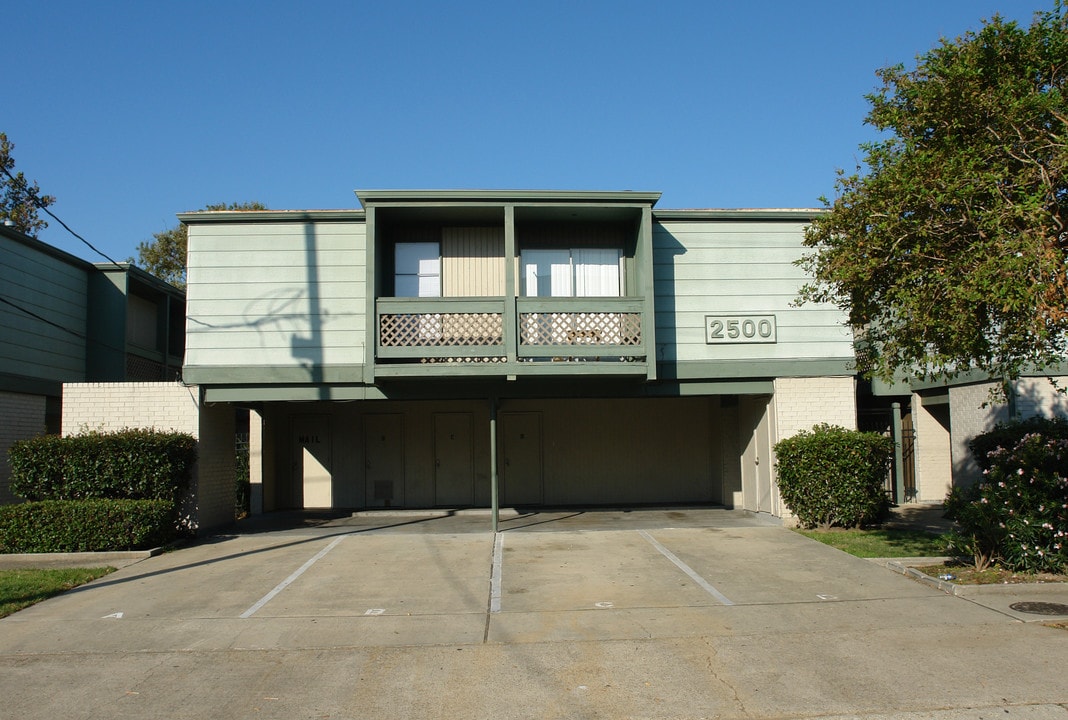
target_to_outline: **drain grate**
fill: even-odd
[[[1012,610],[1024,613],[1055,616],[1058,615],[1068,615],[1068,604],[1044,602],[1018,602],[1009,606]]]

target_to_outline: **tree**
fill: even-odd
[[[186,262],[188,238],[188,229],[183,223],[179,223],[176,227],[154,234],[151,242],[143,242],[138,245],[138,265],[158,277],[183,290],[186,284]],[[268,209],[262,203],[254,202],[208,204],[203,210],[212,211],[258,211]]]
[[[39,231],[47,226],[47,222],[38,217],[38,210],[47,208],[55,202],[55,197],[42,194],[36,182],[30,183],[22,172],[14,173],[15,161],[10,153],[15,147],[4,132],[0,132],[0,203],[0,222],[7,224],[28,235],[36,236]]]
[[[919,56],[914,70],[897,65],[877,71],[883,85],[867,98],[871,106],[865,121],[883,134],[881,139],[862,146],[867,172],[837,173],[836,197],[806,230],[805,246],[816,249],[798,261],[814,278],[800,292],[799,301],[831,302],[846,310],[856,333],[858,370],[890,381],[902,369],[919,378],[947,379],[969,370],[983,371],[992,378],[1010,380],[1031,369],[1051,367],[1065,360],[1068,320],[1068,23],[1061,0],[1052,12],[1038,13],[1028,29],[995,17],[980,28]]]

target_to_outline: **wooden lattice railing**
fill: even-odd
[[[380,344],[385,347],[499,346],[503,343],[503,319],[501,313],[424,313],[420,314],[384,314],[379,317]]]
[[[520,344],[529,346],[540,345],[568,346],[572,345],[591,346],[607,345],[633,347],[641,344],[641,315],[637,313],[595,313],[573,312],[569,313],[524,313],[519,316]]]
[[[504,298],[380,298],[378,304],[378,335],[377,354],[380,359],[420,360],[424,362],[503,362],[510,356],[528,362],[549,357],[553,362],[570,359],[643,361],[646,353],[642,328],[643,302],[641,298],[517,298],[512,330],[505,327],[506,312]]]

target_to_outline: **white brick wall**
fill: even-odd
[[[19,500],[9,491],[10,474],[11,470],[8,458],[8,450],[15,441],[31,438],[46,431],[46,397],[39,395],[5,392],[0,392],[0,504],[8,504]]]
[[[968,448],[968,442],[976,436],[992,428],[999,422],[1007,422],[1010,418],[1007,405],[983,405],[989,402],[990,390],[994,387],[994,383],[981,383],[972,385],[950,387],[952,473],[953,485],[958,486],[970,484],[979,478],[979,469]]]
[[[980,406],[989,401],[989,391],[995,386],[991,383],[979,384],[950,388],[953,465],[953,481],[955,485],[971,483],[979,477],[979,470],[968,449],[968,442],[976,436],[991,429],[998,423],[1010,421],[1010,406],[1006,404],[993,405],[985,408]],[[1055,385],[1046,377],[1021,378],[1014,385],[1015,418],[1068,416],[1068,395],[1057,390],[1068,386],[1068,375],[1054,378]]]
[[[803,430],[811,430],[814,425],[825,423],[856,430],[856,409],[855,380],[852,376],[835,377],[776,378],[774,382],[774,396],[771,406],[774,416],[772,445],[782,439],[791,437]],[[776,475],[774,479],[773,496],[774,513],[783,517],[786,524],[793,524],[792,513],[783,505],[779,496]],[[773,453],[773,468],[775,462]]]
[[[226,404],[213,404],[202,407],[200,415],[197,478],[197,488],[198,520],[200,527],[208,528],[221,526],[233,522],[235,509],[234,481],[235,477],[235,416],[233,407]]]
[[[855,379],[849,376],[840,377],[777,378],[774,383],[777,438],[782,439],[794,436],[801,430],[809,430],[816,424],[825,423],[856,430]]]
[[[951,432],[943,422],[948,423],[950,411],[948,404],[924,407],[918,394],[912,394],[912,414],[915,433],[914,450],[914,463],[916,479],[917,502],[938,502],[943,501],[952,484],[952,471]]]
[[[115,431],[127,428],[149,428],[187,432],[199,437],[199,393],[197,387],[188,387],[175,383],[142,382],[138,383],[65,383],[63,389],[62,431],[65,436],[91,431]]]
[[[1068,394],[1057,390],[1068,388],[1068,376],[1053,377],[1053,383],[1047,378],[1023,378],[1015,383],[1016,411],[1021,419],[1037,416],[1050,417],[1057,416],[1068,417]]]
[[[190,511],[193,527],[201,530],[226,524],[234,519],[234,411],[231,405],[201,406],[198,387],[173,383],[73,383],[64,385],[62,425],[64,436],[90,431],[115,431],[127,428],[148,428],[189,433],[198,439],[198,462],[193,474],[197,500]]]

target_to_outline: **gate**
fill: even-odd
[[[904,498],[896,497],[896,468],[893,461],[884,481],[884,488],[888,496],[897,504],[914,501],[917,495],[915,479],[915,467],[914,456],[916,435],[910,410],[907,406],[901,408],[901,438],[894,438],[902,444],[902,471],[904,482]],[[875,432],[888,437],[893,437],[893,410],[888,408],[858,410],[858,429],[867,432]]]

